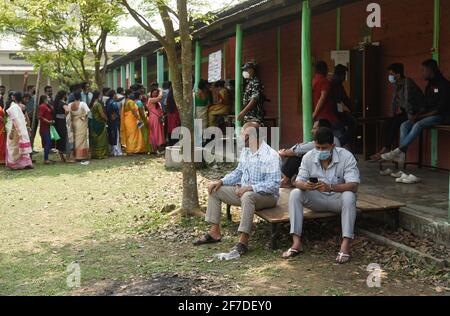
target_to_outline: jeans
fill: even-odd
[[[400,132],[401,132],[400,139],[400,149],[404,152],[406,152],[408,148],[413,142],[417,137],[419,137],[423,129],[437,125],[442,123],[444,119],[440,116],[431,116],[414,123],[409,120],[405,122],[401,125]]]
[[[50,132],[51,131],[44,132],[46,133],[41,134],[42,142],[44,149],[44,161],[48,161],[49,159],[49,155],[52,143]]]
[[[398,141],[398,133],[402,124],[408,120],[408,117],[406,113],[400,113],[402,114],[398,114],[391,118],[387,120],[383,126],[384,134],[384,145],[388,150],[392,150],[393,148],[394,143],[397,138]]]

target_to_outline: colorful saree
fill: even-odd
[[[101,159],[105,159],[108,155],[108,140],[107,127],[106,123],[104,119],[105,114],[104,113],[102,104],[100,102],[96,102],[92,108],[91,131],[91,150],[92,158]]]
[[[77,110],[73,109],[75,103],[70,104],[71,119],[73,136],[74,150],[74,160],[86,160],[90,158],[89,147],[89,143],[88,128],[89,130],[88,121],[88,115],[90,110],[86,103],[80,102]]]
[[[144,140],[142,133],[138,127],[139,120],[135,117],[139,117],[139,111],[138,107],[134,101],[128,98],[126,102],[122,108],[121,115],[121,126],[120,130],[121,136],[121,140],[122,144],[125,148],[125,152],[128,154],[134,154],[145,153],[146,151]]]
[[[1,105],[0,108],[0,164],[4,164],[5,163],[6,151],[6,133],[5,128],[6,118],[6,114]]]
[[[6,166],[11,169],[24,169],[32,166],[32,161],[30,155],[32,152],[32,148],[29,136],[25,117],[19,105],[13,102],[7,110],[8,117],[8,121],[6,125],[7,135],[7,141],[6,146],[7,150],[6,159]]]
[[[144,126],[140,129],[143,136],[144,144],[145,144],[146,152],[148,153],[152,152],[152,147],[149,142],[149,129],[146,116],[145,109],[143,101],[139,100],[137,101],[136,102],[137,107],[138,105],[140,119],[143,123],[144,121]]]

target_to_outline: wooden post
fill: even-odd
[[[281,27],[278,27],[277,30],[277,80],[278,100],[278,126],[280,129],[279,137],[281,138],[281,128],[282,124],[281,119]]]
[[[125,65],[121,65],[120,69],[121,73],[121,87],[125,89],[127,88],[126,83],[126,69]]]
[[[148,86],[148,61],[146,56],[142,56],[141,59],[141,83],[148,92],[149,87]]]
[[[341,8],[339,7],[336,12],[336,50],[341,50],[342,45],[341,44],[341,39],[342,33],[341,29],[342,23]]]
[[[439,63],[440,59],[440,0],[434,0],[434,25],[433,30],[434,28],[433,35],[433,59]],[[439,143],[438,134],[438,130],[432,128],[431,133],[431,163],[432,167],[438,167],[438,141]]]
[[[195,80],[194,89],[196,93],[198,90],[199,85],[201,77],[201,66],[202,58],[201,54],[202,54],[201,46],[198,40],[195,43]]]
[[[311,9],[309,0],[304,0],[302,8],[302,28],[301,32],[302,36],[301,58],[302,64],[302,98],[303,102],[302,106],[303,112],[303,131],[304,141],[307,142],[312,140],[312,109],[313,105],[312,98],[312,69],[311,46]]]
[[[242,65],[242,59],[243,37],[243,33],[240,24],[236,24],[236,45],[235,68],[235,122],[236,132],[239,133],[240,122],[238,118],[241,111],[242,103],[242,73],[241,69]]]
[[[113,83],[112,85],[114,90],[117,90],[118,86],[119,88],[118,75],[118,70],[116,67],[113,71]]]
[[[136,83],[135,76],[135,62],[133,61],[132,60],[129,64],[129,70],[130,68],[129,72],[130,78],[129,80],[130,86],[135,84]]]
[[[164,55],[160,52],[158,50],[157,55],[157,81],[159,85],[159,87],[162,87],[163,84],[165,79],[164,76]]]
[[[35,92],[34,102],[33,115],[31,123],[32,132],[31,139],[32,148],[34,148],[34,142],[37,131],[38,124],[38,111],[39,103],[38,105],[40,95],[40,91],[42,76],[42,66],[40,66],[38,71]]]

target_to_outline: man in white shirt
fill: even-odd
[[[288,188],[293,187],[293,183],[301,165],[302,157],[307,153],[315,148],[315,141],[296,144],[290,149],[283,149],[279,151],[280,156],[283,160],[282,170],[283,176],[281,184],[281,187]],[[325,127],[332,129],[332,124],[326,119],[320,119],[314,123],[313,127],[312,132],[313,137],[315,137],[319,128]],[[336,137],[334,137],[334,145],[337,147],[341,147],[340,140]]]
[[[333,142],[334,138],[332,130],[327,128],[320,128],[315,137],[316,146],[314,150],[307,153],[303,158],[297,179],[295,183],[296,189],[291,192],[289,200],[289,215],[291,226],[291,234],[293,238],[293,246],[283,254],[284,259],[296,256],[302,251],[301,238],[303,222],[303,211],[305,207],[317,212],[336,212],[341,214],[343,240],[336,261],[340,264],[347,263],[350,259],[350,247],[351,241],[354,237],[354,228],[356,217],[356,195],[360,181],[360,176],[356,160],[352,153],[342,148],[336,148]]]

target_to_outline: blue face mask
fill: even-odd
[[[394,75],[389,75],[389,78],[388,79],[391,84],[395,84],[397,81]]]
[[[316,151],[318,154],[319,160],[324,161],[324,160],[328,160],[331,156],[332,155],[331,151],[326,150],[324,151],[316,150]]]

